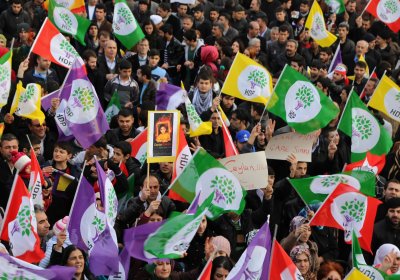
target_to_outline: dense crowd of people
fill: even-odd
[[[272,136],[292,131],[282,119],[264,110],[264,104],[243,101],[220,91],[237,53],[242,53],[267,68],[276,83],[284,66],[288,65],[305,76],[333,101],[342,112],[352,88],[367,104],[384,73],[400,86],[400,36],[389,29],[385,24],[364,11],[367,0],[346,0],[344,13],[335,14],[324,0],[317,0],[323,12],[327,29],[338,37],[331,47],[320,47],[311,37],[305,23],[312,4],[310,0],[198,0],[195,4],[171,3],[146,0],[126,1],[146,36],[133,49],[125,49],[113,35],[112,24],[114,1],[85,0],[85,11],[78,13],[92,21],[85,37],[85,46],[65,34],[85,62],[88,76],[105,111],[115,91],[119,96],[122,109],[110,122],[110,130],[87,150],[76,141],[63,142],[58,140],[58,130],[54,117],[61,100],[53,97],[44,122],[9,114],[17,83],[41,85],[43,96],[60,88],[68,70],[29,51],[47,15],[42,0],[12,0],[0,2],[0,58],[12,47],[12,88],[6,105],[2,107],[0,117],[5,126],[1,139],[0,182],[0,206],[4,215],[17,167],[16,162],[27,156],[32,145],[45,177],[43,184],[43,207],[35,205],[37,230],[45,257],[38,265],[44,268],[55,264],[76,267],[75,279],[96,279],[89,269],[87,252],[72,244],[67,234],[68,217],[81,174],[98,190],[94,155],[98,158],[104,170],[111,175],[117,197],[128,190],[128,177],[133,175],[135,179],[133,195],[128,201],[120,202],[115,227],[120,248],[124,246],[123,233],[128,228],[167,219],[173,211],[185,211],[190,204],[161,196],[172,182],[173,162],[145,165],[132,156],[131,141],[147,127],[148,111],[155,110],[158,83],[163,82],[185,87],[192,103],[203,121],[212,121],[212,134],[190,138],[190,128],[184,104],[177,108],[181,111],[181,124],[192,152],[201,146],[216,159],[225,158],[225,146],[218,109],[222,109],[230,122],[229,131],[240,154],[264,151]],[[149,264],[132,258],[128,279],[197,279],[209,258],[213,258],[211,280],[225,279],[258,230],[268,219],[272,231],[278,225],[277,239],[298,268],[304,279],[342,279],[352,266],[349,262],[351,246],[344,242],[343,231],[327,227],[309,227],[309,221],[317,209],[307,207],[287,179],[338,173],[350,162],[351,139],[336,128],[341,114],[318,132],[312,147],[312,162],[301,162],[293,155],[286,160],[268,160],[268,181],[258,189],[247,192],[245,209],[242,214],[226,213],[213,222],[204,217],[185,255],[180,259],[162,259]],[[382,202],[376,214],[371,253],[363,252],[367,262],[388,274],[400,274],[400,130],[398,124],[377,111],[371,109],[379,122],[391,136],[394,144],[376,181],[376,195]],[[331,73],[327,72],[338,47],[341,51],[342,61]],[[71,179],[63,191],[59,190],[60,174],[68,174]],[[21,169],[19,174],[28,186],[30,175],[29,170]],[[0,248],[1,253],[10,253],[8,245],[5,241]],[[121,171],[121,162],[127,167]]]

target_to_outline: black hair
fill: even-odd
[[[84,60],[88,60],[92,57],[98,58],[97,57],[96,52],[91,49],[88,49],[84,51],[82,55],[82,57]]]
[[[114,146],[114,149],[117,148],[121,150],[124,156],[129,155],[130,155],[132,151],[132,147],[131,144],[126,141],[121,141],[117,142]]]
[[[189,41],[196,41],[197,39],[197,35],[195,30],[193,29],[191,29],[187,31],[183,34],[183,37]]]
[[[166,11],[171,11],[171,6],[170,4],[165,2],[161,2],[158,7],[163,10]]]
[[[396,179],[392,179],[388,180],[384,186],[384,189],[385,191],[390,183],[400,184],[400,181]]]
[[[289,27],[287,25],[283,24],[280,26],[279,27],[279,32],[289,32]]]
[[[119,65],[119,70],[132,69],[132,65],[131,62],[125,59],[121,60],[121,61]]]
[[[63,141],[60,141],[55,143],[54,148],[57,147],[63,150],[66,150],[68,154],[72,154],[73,150],[71,145],[67,142]]]
[[[146,64],[146,65],[139,66],[141,67],[139,68],[141,71],[142,76],[146,76],[147,79],[151,79],[151,70],[152,70],[150,66]]]
[[[367,68],[367,64],[363,61],[358,61],[355,63],[355,67],[359,67],[363,69],[366,69]]]
[[[232,114],[236,114],[236,118],[240,121],[244,121],[246,124],[250,123],[251,118],[249,114],[246,110],[239,108],[238,109],[232,112]]]
[[[273,168],[270,166],[268,166],[268,175],[271,176],[275,176],[275,172]]]
[[[159,29],[165,33],[167,33],[171,35],[173,34],[174,29],[172,25],[170,24],[166,24],[164,25]]]
[[[263,104],[254,102],[251,105],[253,110],[256,111],[259,116],[261,116],[265,108],[265,106]]]
[[[5,141],[10,141],[15,140],[19,141],[15,135],[10,133],[5,133],[7,134],[2,135],[1,139],[1,143],[3,143]]]
[[[97,3],[99,4],[96,4],[95,9],[96,11],[97,9],[104,10],[106,14],[107,12],[107,10],[105,4],[101,3]]]
[[[157,49],[150,49],[149,53],[148,54],[149,57],[159,56],[160,58],[160,51]]]
[[[103,136],[92,145],[95,146],[97,148],[102,148],[107,149],[107,141],[105,136]]]
[[[223,256],[217,256],[212,262],[211,278],[214,278],[214,274],[215,274],[217,269],[219,268],[223,268],[230,272],[232,270],[233,266],[233,264],[229,257]]]
[[[84,259],[84,265],[83,274],[89,279],[95,279],[95,277],[89,269],[88,262],[88,258],[86,252],[75,245],[68,245],[63,251],[62,257],[61,260],[61,264],[62,266],[66,266],[68,262],[68,259],[73,251],[79,250],[82,254]]]
[[[132,116],[133,118],[133,113],[131,109],[127,108],[120,108],[122,109],[118,112],[118,116],[127,117]]]
[[[231,15],[230,15],[227,13],[224,12],[220,14],[219,17],[223,16],[230,24],[232,20]]]

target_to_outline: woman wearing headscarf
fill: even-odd
[[[317,265],[315,261],[311,255],[311,253],[307,245],[305,244],[301,244],[303,245],[298,245],[292,248],[289,255],[292,260],[300,272],[304,280],[316,280],[316,273],[318,270]]]
[[[400,274],[399,268],[400,262],[400,251],[398,247],[392,244],[387,243],[382,245],[381,245],[376,252],[374,261],[373,266],[377,268],[390,275],[391,274]]]

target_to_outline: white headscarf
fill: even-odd
[[[373,266],[375,266],[383,263],[385,256],[392,252],[392,250],[398,255],[396,256],[400,256],[400,251],[398,247],[392,244],[387,243],[380,246],[376,252],[374,261]]]

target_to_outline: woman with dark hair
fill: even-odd
[[[232,57],[234,58],[235,56],[238,52],[243,53],[245,49],[245,47],[242,41],[238,39],[232,42],[232,53],[233,51]]]
[[[149,42],[150,48],[151,49],[155,49],[162,50],[163,48],[163,44],[162,46],[163,39],[162,37],[158,35],[158,31],[156,27],[149,18],[148,20],[145,20],[142,25],[142,30],[144,31],[145,37]]]
[[[327,261],[327,262],[322,263],[319,270],[317,274],[317,280],[342,280],[344,277],[344,270],[342,266],[339,263],[331,261]]]
[[[87,261],[87,256],[85,252],[76,246],[74,245],[70,245],[64,249],[63,256],[62,255],[61,265],[66,266],[75,267],[76,269],[74,279],[79,280],[87,280],[96,279],[94,275],[90,272]]]
[[[214,259],[212,263],[211,277],[210,280],[219,280],[226,279],[226,278],[233,267],[233,264],[229,257],[223,256],[219,256]]]
[[[90,49],[97,52],[100,45],[99,37],[98,36],[98,31],[99,33],[98,27],[96,23],[91,23],[88,30],[87,29],[87,33],[85,37],[86,47],[86,49]]]

